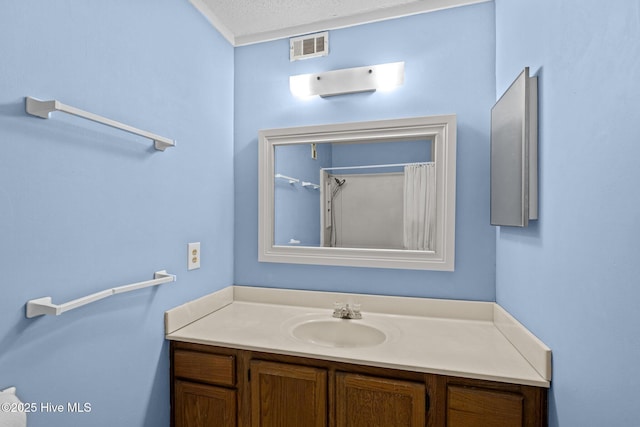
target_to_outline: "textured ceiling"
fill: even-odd
[[[189,0],[233,45],[241,45],[288,37],[318,31],[343,27],[470,4],[483,2],[491,0]]]

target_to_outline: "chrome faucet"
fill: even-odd
[[[360,311],[360,304],[344,304],[337,302],[334,305],[333,318],[350,319],[361,319],[362,315]]]

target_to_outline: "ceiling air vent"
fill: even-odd
[[[323,32],[319,33],[316,33],[290,39],[290,61],[305,59],[322,56],[327,56],[329,47],[328,42],[328,32]]]

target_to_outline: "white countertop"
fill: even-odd
[[[397,369],[545,387],[549,387],[551,376],[551,352],[547,347],[495,303],[378,296],[244,287],[229,287],[210,295],[168,311],[165,318],[166,337],[170,340],[276,353]],[[361,347],[332,347],[315,344],[295,338],[291,333],[292,327],[310,319],[332,319],[333,301],[362,303],[363,320],[335,320],[373,326],[387,334],[387,340],[379,345]]]

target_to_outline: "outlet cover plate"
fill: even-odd
[[[200,268],[200,261],[201,255],[200,246],[200,242],[188,243],[188,270],[191,270]]]

